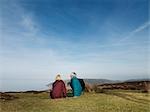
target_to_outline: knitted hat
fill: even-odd
[[[61,80],[61,76],[58,74],[55,79],[57,80]]]
[[[72,77],[76,77],[78,75],[74,72],[73,72],[69,75]]]

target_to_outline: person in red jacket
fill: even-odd
[[[57,75],[56,78],[55,82],[52,84],[52,92],[51,90],[50,95],[52,99],[61,98],[65,98],[67,96],[66,93],[66,88],[65,84],[63,80],[61,80],[61,76],[59,75]]]

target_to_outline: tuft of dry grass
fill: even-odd
[[[20,98],[8,101],[4,101],[0,100],[0,106],[1,112],[149,112],[150,108],[149,109],[150,100],[149,93],[143,93],[128,91],[120,91],[116,90],[118,91],[111,91],[104,93],[86,93],[83,95],[77,98],[70,97],[63,99],[58,99],[54,100],[50,99],[49,100],[48,93],[41,93],[37,94],[27,93],[20,93],[12,94]]]

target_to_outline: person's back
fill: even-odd
[[[51,94],[50,94],[52,99],[58,98],[62,98],[66,97],[66,90],[65,83],[60,79],[58,80],[57,80],[53,83],[52,88]]]
[[[70,84],[73,91],[73,96],[80,96],[82,91],[82,89],[81,85],[79,81],[76,77],[77,76],[71,76],[71,84]]]
[[[83,79],[79,79],[78,77],[78,79],[81,85],[82,89],[83,92],[85,89],[85,83]]]

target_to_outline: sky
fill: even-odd
[[[95,78],[117,80],[138,79],[149,78],[150,72],[150,44],[149,29],[150,25],[149,14],[149,0],[0,0],[0,73],[0,83],[1,81],[0,91],[39,89],[44,89],[48,83],[54,81],[56,74],[61,74],[62,79],[69,79],[69,74],[72,72],[76,72],[80,78]]]

